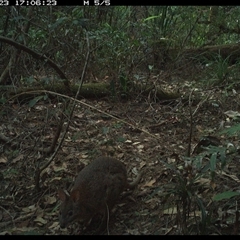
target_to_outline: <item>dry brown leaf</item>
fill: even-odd
[[[27,227],[29,225],[30,219],[26,219],[28,220],[23,221],[22,220],[18,226],[19,227],[24,228],[22,227]]]
[[[212,189],[214,190],[217,186],[215,182],[213,181],[212,180],[210,184]],[[205,191],[203,192],[207,192],[209,191]]]
[[[38,216],[34,221],[35,222],[39,225],[41,226],[47,223],[47,220],[43,219],[43,218]]]
[[[132,170],[132,173],[135,175],[139,174],[138,173],[138,171],[136,167],[135,166]]]
[[[147,204],[148,204],[148,209],[152,210],[157,206],[159,205],[159,200],[160,202],[159,198],[152,198],[144,202]]]
[[[59,222],[53,222],[53,224],[47,228],[51,229],[54,229],[59,227]]]
[[[240,116],[240,113],[236,111],[228,110],[230,111],[225,111],[224,114],[225,114],[229,117],[231,118],[238,117]]]
[[[19,161],[20,160],[24,159],[24,155],[22,154],[20,155],[15,158],[14,158],[12,162],[15,163]]]
[[[147,189],[145,188],[144,190],[140,191],[139,190],[137,196],[141,197],[142,196],[148,195],[149,193],[149,189]]]
[[[156,181],[156,179],[152,179],[152,180],[144,184],[142,187],[152,187],[153,185]]]
[[[167,215],[177,214],[177,207],[173,207],[171,208],[166,209],[162,212]],[[193,211],[195,212],[191,212],[190,211],[189,216],[200,216],[201,214],[201,212],[199,211]],[[182,212],[182,210],[179,211]]]
[[[118,155],[117,153],[117,158],[120,159],[122,159],[124,155],[124,153],[119,153]]]
[[[131,196],[126,197],[131,201],[134,202],[136,202],[136,200]]]
[[[231,175],[224,172],[222,172],[222,175],[226,176],[230,178],[238,183],[240,183],[240,182],[239,178],[234,175]],[[219,175],[219,172],[218,173]]]
[[[196,183],[200,183],[202,185],[206,185],[210,186],[211,182],[210,179],[205,178],[201,178],[197,180]]]
[[[74,114],[74,117],[81,119],[85,116],[83,115],[85,114],[81,113],[76,114],[78,113]]]
[[[49,205],[51,205],[57,201],[56,197],[54,196],[50,197],[52,196],[47,196],[46,195],[44,204]]]
[[[144,150],[144,145],[138,145],[137,148],[139,152],[142,152],[143,148]]]
[[[64,164],[62,166],[52,166],[53,169],[54,170],[54,172],[66,171],[67,168],[66,168],[66,166],[64,166]],[[66,165],[66,164],[65,165]]]
[[[68,156],[67,156],[63,159],[66,161],[70,159],[70,160],[75,158],[75,154],[69,154],[68,152]]]
[[[7,157],[3,156],[1,157],[0,158],[0,163],[7,163]]]
[[[145,161],[141,161],[140,164],[140,169],[142,169],[146,164],[146,162]]]
[[[171,157],[167,158],[167,160],[168,164],[175,163],[176,162],[176,158],[169,158]]]
[[[174,208],[169,208],[164,210],[163,213],[167,215],[170,215],[178,213],[177,212],[177,207],[172,207]]]
[[[52,179],[48,182],[50,183],[54,181],[61,181],[62,177],[56,177]]]
[[[32,189],[36,186],[33,184],[26,186],[27,189]]]
[[[125,203],[121,203],[117,205],[120,207],[121,207],[127,204]]]
[[[27,207],[22,208],[22,212],[23,211],[27,213],[32,212],[36,210],[36,205],[32,205]]]
[[[81,154],[80,157],[82,159],[87,159],[89,156],[89,154]]]
[[[20,228],[16,227],[18,228],[14,227],[16,228],[11,229],[12,233],[15,232],[19,232],[17,233],[22,232],[30,232],[36,230],[36,228],[32,227],[24,227]]]

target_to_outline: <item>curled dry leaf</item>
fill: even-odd
[[[36,205],[32,205],[27,207],[22,208],[22,212],[23,211],[27,213],[32,212],[36,210]]]
[[[47,196],[46,195],[44,204],[49,205],[51,205],[57,201],[56,197],[54,196],[50,197],[52,196]]]
[[[144,145],[139,145],[137,146],[138,152],[142,152],[143,148],[144,150]]]
[[[160,203],[160,202],[159,198],[155,198],[157,197],[153,198],[152,198],[144,202],[147,204],[148,204],[148,208],[152,210],[156,208]]]
[[[61,180],[63,178],[59,177],[56,177],[52,179],[48,182],[50,183],[56,181],[57,182]]]
[[[59,222],[53,222],[53,224],[47,228],[51,229],[54,229],[59,227]]]
[[[66,166],[63,166],[64,164],[61,166],[52,166],[52,167],[54,171],[55,172],[66,171],[67,167],[66,169]]]
[[[142,169],[146,164],[146,162],[145,161],[141,161],[140,164],[140,169]]]
[[[7,157],[3,156],[1,157],[0,158],[0,163],[7,163]]]
[[[120,153],[117,155],[118,159],[122,159],[124,157],[124,153]]]
[[[33,232],[37,232],[37,228],[33,227],[22,227],[18,228],[20,227],[16,227],[11,230],[11,234],[17,234],[28,233],[32,233],[33,235]]]
[[[35,222],[39,225],[41,226],[46,224],[47,222],[47,220],[43,219],[43,218],[38,216],[34,221]]]
[[[132,173],[135,175],[139,174],[138,173],[138,171],[136,167],[135,166],[132,170]]]
[[[236,111],[228,110],[230,111],[225,111],[224,114],[225,114],[229,117],[231,118],[238,117],[240,116],[240,113]]]
[[[222,175],[224,175],[230,178],[238,183],[240,183],[240,181],[238,177],[234,175],[228,174],[224,172],[222,172]]]
[[[141,143],[140,142],[134,142],[133,145],[137,145]]]

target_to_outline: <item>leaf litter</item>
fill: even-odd
[[[10,121],[6,118],[2,120],[3,129],[10,129],[10,131],[1,131],[9,138],[16,136],[15,144],[18,144],[17,151],[11,147],[0,157],[1,175],[0,196],[1,205],[0,218],[0,234],[74,234],[79,233],[77,224],[75,223],[67,229],[60,229],[58,221],[59,202],[57,198],[57,189],[62,187],[69,190],[78,172],[94,158],[100,155],[112,155],[125,163],[128,170],[129,178],[133,179],[140,170],[144,170],[144,175],[137,188],[129,198],[122,197],[116,205],[114,214],[110,216],[109,233],[126,235],[131,234],[179,234],[175,223],[178,213],[184,210],[175,205],[174,195],[170,195],[165,199],[165,187],[171,182],[172,190],[177,183],[175,171],[182,171],[184,164],[181,156],[185,156],[188,145],[189,123],[189,111],[188,106],[178,104],[175,109],[170,105],[151,102],[151,109],[146,101],[139,101],[133,102],[129,101],[124,103],[114,103],[114,115],[118,115],[125,119],[134,119],[143,129],[147,128],[152,136],[140,131],[136,131],[125,124],[116,125],[115,119],[102,118],[100,114],[83,107],[77,108],[67,138],[53,163],[44,173],[44,182],[41,182],[41,192],[35,192],[34,173],[37,165],[45,162],[43,153],[33,150],[35,145],[47,146],[51,144],[57,124],[52,118],[48,118],[48,124],[41,121],[41,116],[46,116],[46,112],[57,108],[50,103],[42,106],[40,102],[36,104],[38,112],[28,111],[29,105],[23,106],[13,105],[16,115],[10,117],[15,118],[19,121]],[[205,194],[210,198],[219,191],[223,185],[226,190],[236,189],[239,183],[239,165],[232,162],[227,165],[226,171],[217,173],[214,187],[209,179],[201,178],[195,183],[206,187],[204,191],[198,195]],[[200,107],[195,116],[195,124],[193,144],[197,144],[201,136],[208,130],[215,131],[220,122],[224,120],[222,113],[216,113],[214,105],[211,109],[207,104]],[[234,104],[238,107],[238,102],[231,101],[231,107],[226,100],[223,111],[230,118],[238,117],[238,112],[230,110]],[[89,104],[102,107],[111,110],[111,103],[91,100]],[[200,211],[190,211],[189,216],[200,217]],[[176,167],[171,169],[166,167],[162,162]],[[232,211],[223,211],[220,216],[225,216]],[[237,146],[239,140],[233,138],[232,142]],[[221,93],[215,92],[217,98]],[[216,234],[216,231],[212,230],[212,234]],[[84,233],[91,235],[91,231]]]

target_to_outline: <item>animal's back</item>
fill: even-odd
[[[127,173],[124,163],[110,157],[100,157],[94,160],[79,173],[75,181],[75,184],[69,196],[62,190],[57,191],[62,202],[60,209],[60,227],[66,227],[70,223],[78,219],[80,221],[86,224],[98,213],[103,213],[102,227],[106,222],[106,216],[114,205],[125,188],[131,188],[136,186],[141,176],[140,174],[132,184],[127,183]]]
[[[89,205],[94,207],[96,211],[105,209],[107,204],[109,209],[112,207],[125,187],[127,180],[127,174],[126,169],[123,163],[119,161],[109,157],[99,157],[93,161],[81,171],[76,179],[73,190],[78,189],[81,193],[81,201],[85,202],[86,201]]]

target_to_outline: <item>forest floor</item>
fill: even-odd
[[[206,155],[197,163],[201,165],[199,170],[193,160],[188,162],[186,157],[190,143],[192,159],[197,159],[196,147],[204,136],[209,136],[218,142],[217,147],[227,149],[228,145],[238,147],[239,140],[237,136],[228,136],[220,134],[223,129],[234,124],[232,115],[240,112],[239,89],[219,87],[208,87],[200,81],[201,77],[201,68],[188,69],[176,71],[164,78],[159,75],[152,76],[151,81],[169,90],[179,92],[188,99],[191,93],[191,100],[197,100],[191,107],[192,117],[192,136],[190,141],[191,122],[189,101],[180,99],[169,102],[157,101],[152,95],[145,99],[140,96],[130,100],[114,101],[110,99],[82,100],[83,102],[125,121],[131,125],[122,122],[81,104],[77,104],[68,133],[63,144],[54,161],[41,175],[40,186],[40,191],[35,191],[35,185],[34,178],[36,167],[48,161],[44,154],[33,147],[49,147],[54,136],[58,122],[58,100],[40,101],[31,108],[28,102],[22,103],[11,102],[1,110],[1,133],[15,143],[0,144],[2,148],[0,158],[0,234],[93,234],[95,227],[98,223],[98,219],[94,220],[87,229],[83,229],[77,222],[64,229],[60,228],[58,219],[59,207],[60,202],[57,195],[57,189],[62,187],[69,189],[79,170],[93,159],[101,155],[113,156],[125,163],[130,181],[135,178],[140,169],[144,173],[140,182],[132,194],[126,197],[121,197],[115,206],[108,222],[108,230],[105,234],[137,235],[156,234],[228,234],[239,233],[239,225],[237,201],[230,198],[222,201],[213,201],[213,197],[218,193],[226,191],[239,191],[240,173],[239,155],[235,154],[230,157],[220,154]],[[212,157],[218,155],[223,157],[226,162],[223,171],[219,166],[218,161]],[[210,166],[205,172],[201,170],[206,166]]]

